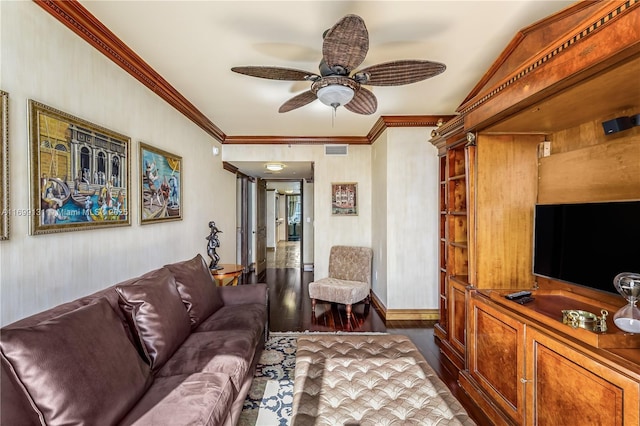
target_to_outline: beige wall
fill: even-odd
[[[438,308],[438,211],[438,172],[437,149],[428,141],[431,128],[390,128],[373,144],[372,157],[373,204],[374,204],[372,237],[374,250],[374,292],[387,309],[409,309],[414,310]]]
[[[388,299],[388,283],[387,278],[388,274],[387,269],[388,237],[387,220],[389,212],[387,193],[388,191],[387,185],[388,149],[388,131],[385,131],[376,141],[373,145],[371,154],[372,168],[372,186],[374,189],[372,195],[372,202],[375,207],[372,214],[372,247],[374,251],[372,285],[372,289],[377,298],[385,307],[389,308]]]
[[[235,175],[222,170],[221,157],[212,156],[212,138],[32,2],[1,2],[0,3],[1,35],[0,89],[9,92],[10,203],[13,209],[29,209],[27,100],[32,99],[131,137],[131,193],[129,197],[132,225],[125,227],[29,236],[27,217],[10,217],[10,240],[0,242],[0,273],[1,325],[5,324],[41,310],[95,291],[167,263],[188,258],[200,253],[207,258],[205,236],[209,234],[208,221],[214,220],[222,231],[219,253],[223,261],[235,260]],[[140,226],[139,218],[138,144],[139,140],[183,157],[183,221]]]
[[[303,184],[303,194],[312,196],[303,196],[303,230],[304,236],[302,257],[303,255],[303,264],[307,264],[314,265],[314,242],[315,240],[313,223],[314,213],[314,199],[313,195],[314,189],[314,184],[305,182]]]

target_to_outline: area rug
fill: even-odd
[[[272,333],[266,344],[258,363],[252,384],[246,399],[238,422],[238,426],[285,426],[290,424],[292,411],[293,389],[297,334],[278,334]]]

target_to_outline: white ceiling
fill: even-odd
[[[558,0],[452,1],[152,1],[79,0],[83,5],[228,136],[366,136],[380,115],[448,115],[453,113],[519,30],[575,2]],[[360,15],[366,23],[369,33],[370,47],[364,62],[359,68],[399,59],[424,59],[444,63],[448,67],[444,73],[424,81],[404,86],[370,88],[378,98],[378,110],[374,115],[364,116],[339,108],[334,118],[332,109],[317,101],[287,113],[278,113],[279,106],[295,95],[309,89],[311,83],[268,80],[241,75],[230,71],[231,67],[249,65],[286,67],[318,73],[323,32],[349,13]]]

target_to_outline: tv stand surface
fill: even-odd
[[[605,349],[640,349],[640,334],[627,333],[617,328],[613,322],[613,315],[620,307],[596,300],[565,290],[532,290],[533,301],[524,305],[519,304],[509,300],[504,297],[509,291],[495,290],[479,290],[501,305],[531,320],[552,328],[556,331],[565,334],[590,346]],[[562,310],[579,310],[588,311],[600,317],[602,309],[608,311],[607,320],[607,332],[599,333],[582,328],[575,328],[562,322]],[[638,358],[636,362],[640,363],[640,351],[636,351]]]

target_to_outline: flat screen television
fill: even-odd
[[[620,272],[633,272],[640,273],[640,201],[567,204],[539,204],[535,206],[534,222],[534,248],[533,271],[534,275],[546,277],[603,291],[618,294],[613,285],[613,278]]]

